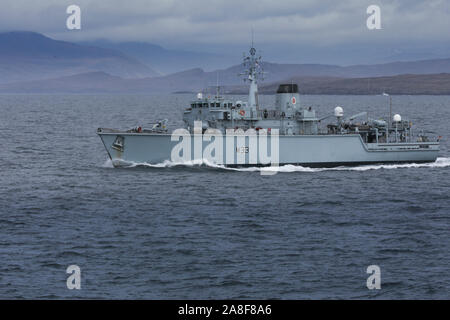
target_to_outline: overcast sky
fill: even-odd
[[[340,0],[159,0],[79,0],[75,1],[53,0],[1,0],[0,31],[25,30],[40,32],[54,38],[72,41],[107,39],[115,41],[144,41],[159,44],[165,47],[232,54],[238,50],[239,55],[247,48],[251,40],[251,29],[254,29],[256,45],[272,60],[277,59],[283,62],[315,62],[348,64],[354,62],[368,62],[372,59],[382,59],[391,56],[403,58],[450,56],[450,0]],[[82,12],[81,30],[71,31],[66,29],[66,7],[72,4],[80,5]],[[382,30],[368,30],[366,23],[368,16],[365,9],[372,4],[380,5]]]

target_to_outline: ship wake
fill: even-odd
[[[207,161],[191,161],[179,163],[175,163],[170,161],[166,161],[156,164],[132,162],[121,162],[119,167],[126,168],[146,167],[151,168],[164,168],[187,167],[201,167],[240,172],[279,172],[283,173],[298,172],[312,172],[335,171],[366,171],[384,169],[420,168],[441,168],[450,167],[450,158],[446,157],[439,157],[435,162],[427,163],[416,163],[394,164],[365,165],[353,166],[343,166],[328,168],[313,168],[305,166],[293,165],[288,165],[264,167],[247,167],[237,168],[214,164]],[[112,161],[108,159],[102,167],[113,168],[114,166]]]

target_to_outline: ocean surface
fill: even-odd
[[[412,121],[415,126],[443,136],[439,160],[431,164],[381,165],[324,169],[284,166],[277,175],[262,176],[256,168],[232,170],[203,166],[148,166],[144,164],[128,168],[113,169],[96,131],[98,127],[127,128],[147,125],[157,119],[169,118],[171,128],[180,128],[183,108],[192,97],[188,95],[0,95],[0,299],[30,298],[209,299],[450,299],[450,96],[393,96],[393,111]],[[388,115],[388,100],[382,96],[301,96],[301,105],[315,107],[321,116],[331,114],[335,106],[342,105],[347,116],[366,110],[372,118]],[[81,290],[67,290],[67,266],[76,264],[81,268]],[[378,265],[381,270],[381,290],[368,290],[366,269],[369,265]],[[274,96],[262,96],[260,100],[266,107],[274,102]]]

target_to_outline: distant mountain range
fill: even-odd
[[[195,82],[196,73],[203,74],[198,70],[191,71],[175,75],[164,77],[136,79],[126,79],[100,72],[94,72],[46,80],[39,80],[6,84],[0,84],[0,92],[9,93],[131,93],[141,94],[148,93],[190,92],[195,94],[201,86],[199,82]],[[259,90],[260,94],[274,94],[279,84],[283,82],[288,83],[298,83],[301,94],[379,94],[386,92],[393,94],[411,94],[450,95],[450,73],[442,73],[441,74],[401,75],[381,77],[357,78],[311,77],[298,77],[283,81],[279,81],[260,86]],[[229,94],[247,94],[248,88],[243,85],[231,85],[222,87],[222,92]],[[187,79],[194,80],[190,83]],[[213,88],[209,88],[211,93]]]
[[[167,50],[157,45],[136,42],[114,43],[103,41],[76,44],[52,39],[40,34],[31,32],[9,32],[0,34],[0,92],[69,92],[78,93],[97,92],[164,93],[182,91],[197,92],[209,87],[214,86],[218,83],[229,91],[238,92],[244,88],[238,74],[242,71],[241,64],[208,72],[201,68],[194,68],[161,76],[160,70],[167,70],[169,64],[175,70],[199,63],[204,66],[207,60],[214,61],[223,57],[205,53]],[[381,90],[393,93],[449,94],[447,78],[450,73],[450,58],[402,62],[393,62],[384,64],[343,66],[320,64],[288,64],[261,62],[265,73],[265,80],[260,87],[260,92],[272,92],[279,82],[299,82],[305,93],[374,93]]]
[[[169,50],[158,45],[142,42],[120,42],[118,43],[105,40],[96,40],[98,41],[82,42],[80,44],[93,46],[103,48],[114,49],[140,61],[158,72],[162,75],[165,75],[181,71],[200,67],[207,70],[213,70],[229,66],[236,62],[235,58],[226,55],[222,55],[203,52],[200,49],[198,52],[177,50]]]
[[[68,42],[54,40],[40,34],[32,32],[9,32],[0,34],[0,83],[37,79],[44,79],[95,71],[101,71],[126,78],[132,78],[154,76],[159,75],[146,65],[115,50],[75,44]]]
[[[450,73],[441,73],[439,74],[405,74],[392,76],[353,78],[343,78],[339,79],[333,78],[307,78],[297,77],[290,80],[294,83],[298,83],[300,93],[305,94],[365,94],[379,94],[386,92],[390,94],[411,95],[419,94],[426,95],[450,95]],[[279,82],[261,86],[259,91],[263,94],[273,94],[278,86]]]

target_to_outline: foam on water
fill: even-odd
[[[127,168],[142,167],[161,168],[205,166],[206,167],[232,171],[247,172],[282,172],[286,173],[293,172],[311,172],[334,171],[363,171],[385,169],[417,168],[439,168],[450,167],[450,158],[442,157],[433,162],[429,163],[417,163],[395,164],[364,165],[356,166],[344,166],[328,168],[313,168],[304,166],[292,165],[261,167],[255,167],[235,168],[227,167],[209,162],[206,160],[197,160],[179,163],[172,162],[167,160],[161,163],[156,164],[133,162],[121,162],[119,166]],[[104,163],[103,167],[109,168],[113,168],[113,162],[109,159]]]
[[[111,159],[107,159],[103,165],[102,166],[102,167],[107,168],[114,168],[113,164]]]

